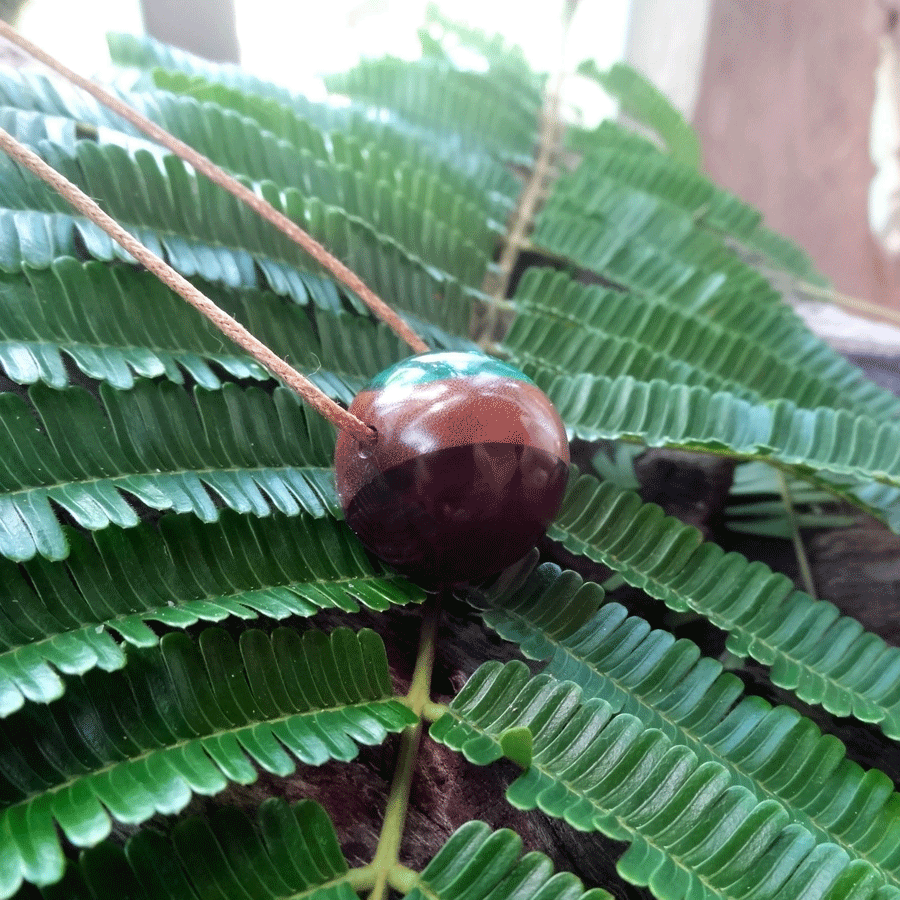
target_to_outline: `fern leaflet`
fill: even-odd
[[[330,635],[281,628],[269,637],[259,631],[244,631],[239,646],[221,629],[207,629],[196,645],[182,633],[167,634],[158,648],[129,651],[129,666],[112,676],[95,671],[71,681],[65,697],[50,706],[30,705],[0,723],[3,764],[0,768],[0,861],[0,897],[9,898],[24,880],[41,886],[60,880],[65,867],[55,823],[75,846],[93,845],[110,833],[111,818],[139,824],[157,812],[177,812],[194,793],[215,794],[231,781],[248,784],[257,778],[256,767],[284,776],[295,770],[292,756],[314,766],[331,759],[352,759],[359,743],[372,744],[416,721],[409,709],[392,696],[383,644],[374,632],[339,629]]]

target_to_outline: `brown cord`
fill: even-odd
[[[429,352],[430,348],[412,329],[351,270],[329,252],[304,230],[265,200],[230,176],[206,157],[178,139],[93,82],[79,75],[18,33],[5,22],[0,21],[0,34],[42,63],[90,94],[101,103],[122,117],[244,203],[293,241],[363,301],[375,315],[387,324],[417,353]]]
[[[329,398],[300,373],[284,361],[165,262],[126,231],[75,185],[0,127],[0,147],[11,157],[50,185],[76,209],[96,224],[164,283],[210,320],[218,329],[253,356],[268,370],[340,429],[345,429],[362,442],[369,443],[376,439],[376,432],[357,417],[351,414]]]

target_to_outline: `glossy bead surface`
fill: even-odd
[[[519,559],[540,539],[559,510],[568,475],[569,451],[563,422],[545,394],[514,367],[478,353],[433,352],[402,361],[378,375],[355,398],[349,410],[378,431],[377,442],[366,447],[344,431],[338,438],[335,459],[338,494],[348,523],[367,548],[396,569],[425,584],[457,584],[495,574]]]

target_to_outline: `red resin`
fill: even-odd
[[[425,584],[451,584],[479,579],[500,571],[520,559],[543,535],[559,509],[567,481],[568,463],[538,448],[509,444],[488,443],[443,449],[416,458],[375,476],[352,498],[346,510],[346,520],[366,547],[389,565]]]
[[[378,431],[375,445],[362,445],[345,431],[339,436],[335,456],[338,493],[348,523],[368,549],[398,570],[422,582],[437,585],[472,581],[497,573],[525,555],[543,535],[559,509],[567,481],[569,454],[564,425],[547,397],[528,379],[484,356],[481,368],[477,354],[432,354],[442,368],[438,377],[429,377],[430,355],[412,358],[410,379],[400,365],[400,379],[376,380],[355,398],[349,410]],[[466,371],[466,377],[453,375],[454,363]]]

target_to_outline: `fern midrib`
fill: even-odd
[[[138,618],[144,620],[153,618],[157,612],[166,609],[180,609],[190,604],[201,603],[215,604],[221,600],[243,604],[242,597],[263,591],[278,590],[294,591],[297,587],[326,584],[330,586],[343,587],[352,583],[404,580],[398,575],[373,573],[356,576],[338,576],[334,578],[318,578],[314,581],[294,581],[273,585],[263,585],[254,588],[193,598],[172,605],[160,606],[133,612],[119,614],[112,618],[85,623],[77,628],[64,629],[42,638],[22,644],[10,645],[0,651],[0,664],[6,656],[13,656],[24,649],[37,649],[53,640],[59,635],[72,634],[101,626],[105,629],[115,629],[116,623],[129,619]],[[247,612],[252,614],[252,618],[258,618],[261,614],[251,608],[247,608]],[[228,612],[223,618],[233,617],[233,613]],[[126,643],[132,643],[125,638]]]
[[[604,563],[614,570],[630,585],[665,603],[668,593],[663,582],[649,575],[639,580],[630,575],[633,568],[611,552],[599,550],[587,541],[568,532],[555,523],[550,526],[547,534],[549,538],[565,544],[565,539],[569,537],[601,556],[594,560]],[[835,680],[831,675],[813,669],[804,661],[754,633],[753,640],[770,651],[775,658],[780,657],[792,663],[803,671],[812,672],[815,676],[832,685],[838,690],[860,700],[859,706],[866,706],[874,702],[852,687]],[[689,607],[705,617],[713,624],[732,634],[736,627],[722,615],[697,608],[689,596],[681,594]],[[593,559],[590,554],[582,552]]]
[[[679,743],[687,747],[700,759],[707,755],[736,776],[735,782],[753,792],[761,802],[767,798],[783,805],[794,821],[798,821],[819,839],[839,845],[849,856],[862,859],[876,870],[880,869],[889,875],[888,881],[900,889],[900,877],[896,869],[887,869],[883,864],[872,861],[869,854],[846,842],[841,835],[833,833],[820,824],[804,810],[781,796],[720,752],[715,744],[705,742],[705,738],[692,729],[685,727],[665,713],[651,706],[642,695],[606,671],[601,671],[600,676],[613,683],[622,693],[630,697],[653,718],[667,723],[680,738]],[[588,669],[594,669],[594,665],[587,657],[580,655],[560,641],[545,628],[540,631],[542,638],[570,658],[582,664]],[[527,619],[514,611],[503,609],[504,615],[517,618],[529,631],[535,630]],[[657,727],[644,721],[646,728]]]
[[[705,876],[683,864],[678,857],[629,825],[613,812],[598,806],[591,797],[580,791],[562,774],[554,774],[534,759],[530,765],[552,782],[563,786],[570,796],[585,800],[605,818],[614,818],[627,831],[653,848],[689,876],[701,882],[707,891],[714,896],[727,897],[737,900],[739,896],[712,885]],[[483,736],[499,747],[496,736],[469,720],[456,715],[454,710],[448,708],[448,713],[461,724]],[[630,847],[633,841],[628,841]]]
[[[56,487],[85,486],[101,483],[110,484],[120,490],[131,491],[127,484],[120,485],[117,483],[133,477],[160,478],[189,474],[200,477],[212,474],[223,474],[267,472],[292,472],[296,471],[324,473],[332,471],[332,467],[307,465],[296,465],[212,468],[190,469],[155,470],[147,472],[135,472],[107,477],[97,477],[61,482],[45,485],[36,485],[0,493],[0,498],[15,497],[41,491],[51,491]]]
[[[239,359],[251,365],[256,365],[254,358],[235,349],[234,353],[221,353],[198,348],[159,347],[151,344],[136,345],[132,344],[114,344],[71,339],[68,335],[58,339],[44,340],[35,340],[27,338],[18,339],[12,338],[0,339],[0,347],[33,346],[64,350],[84,348],[106,351],[148,351],[165,356],[192,355],[216,361],[222,359]]]
[[[23,339],[12,339],[0,340],[0,348],[33,347],[55,351],[76,352],[82,348],[125,353],[150,351],[160,358],[171,357],[175,362],[179,362],[179,357],[194,356],[220,365],[225,361],[238,360],[259,372],[259,380],[276,380],[274,376],[261,367],[253,357],[235,348],[234,353],[214,352],[199,348],[165,348],[147,344],[142,345],[95,343],[84,341],[74,341],[66,338],[54,341]],[[314,371],[305,373],[308,378],[325,374],[333,375],[349,384],[355,381],[361,385],[367,377],[359,373],[332,367],[324,368],[320,366]],[[301,372],[308,367],[300,365]],[[71,384],[71,378],[66,383]]]
[[[50,787],[42,791],[34,792],[16,802],[0,808],[0,821],[11,810],[27,806],[39,799],[57,794],[80,782],[101,776],[121,766],[128,766],[142,761],[158,753],[166,753],[178,750],[193,744],[202,744],[207,739],[224,735],[233,735],[237,737],[241,732],[252,730],[260,725],[275,726],[292,719],[299,719],[330,713],[395,704],[403,705],[401,699],[391,696],[305,711],[290,713],[267,719],[255,719],[246,724],[212,731],[208,734],[188,739],[180,739],[174,743],[146,750],[139,754],[122,760],[118,760]],[[213,766],[221,772],[214,758],[207,754]],[[241,748],[241,752],[249,756],[249,752]]]

